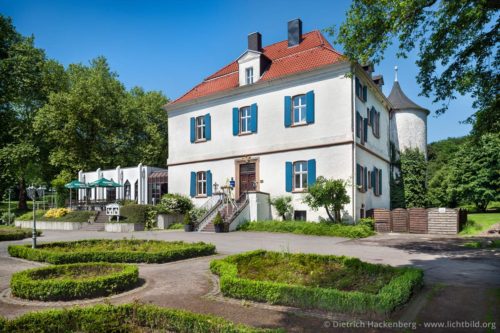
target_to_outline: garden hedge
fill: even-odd
[[[169,242],[150,240],[101,240],[98,239],[94,240],[86,240],[67,242],[58,242],[39,244],[36,249],[32,249],[30,245],[10,245],[7,250],[11,256],[34,261],[46,262],[54,264],[63,264],[85,262],[111,262],[134,263],[162,263],[215,254],[215,246],[211,244],[202,242],[193,243],[177,242]],[[109,251],[103,250],[98,247],[101,242],[116,244],[127,242],[131,247],[138,246],[145,243],[160,246],[165,245],[165,249],[159,251],[143,252],[130,250],[126,251]],[[69,247],[77,249],[81,246],[90,246],[96,245],[96,250],[60,252],[50,248],[52,246]]]
[[[144,305],[135,303],[115,306],[111,305],[97,305],[90,307],[75,307],[67,309],[48,310],[28,313],[17,318],[9,320],[0,320],[0,331],[7,333],[48,333],[71,332],[87,333],[104,332],[141,332],[140,328],[147,328],[144,332],[206,333],[261,333],[284,332],[283,330],[261,329],[233,323],[222,318],[214,316],[198,314],[182,310],[164,308],[153,305]]]
[[[131,289],[138,284],[138,266],[127,264],[93,263],[80,263],[45,267],[26,270],[16,273],[12,276],[10,284],[12,294],[17,297],[33,300],[50,301],[69,300],[101,297]],[[81,278],[77,278],[68,274],[69,272],[95,270],[97,271],[107,268],[117,270],[93,276]]]
[[[266,281],[251,280],[238,277],[237,259],[246,256],[257,256],[267,252],[263,250],[258,250],[231,256],[220,260],[213,260],[210,265],[211,271],[220,277],[220,290],[226,296],[236,298],[291,306],[309,309],[320,309],[330,311],[352,312],[359,313],[372,313],[387,314],[410,299],[415,290],[423,285],[423,271],[415,268],[396,268],[401,273],[395,277],[376,294],[354,291],[345,291],[329,288],[312,287]],[[368,267],[377,265],[363,262],[355,258],[332,256],[325,256],[337,260],[357,260],[359,265]]]
[[[32,230],[30,229],[22,229],[17,227],[5,226],[0,226],[0,241],[19,240],[26,238],[32,237]],[[41,231],[37,230],[37,235],[39,236],[41,235]]]

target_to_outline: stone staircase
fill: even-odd
[[[96,212],[96,217],[93,223],[89,223],[85,224],[84,225],[80,230],[89,231],[104,231],[105,229],[105,223],[108,222],[108,216],[103,212]]]
[[[225,222],[227,219],[227,217],[231,217],[236,209],[233,205],[232,205],[228,203],[221,206],[218,211],[220,212],[223,219]],[[198,231],[203,232],[215,232],[215,227],[213,223],[214,218],[215,220],[216,213],[213,218],[200,230]]]

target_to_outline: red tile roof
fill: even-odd
[[[319,31],[312,31],[302,36],[302,40],[299,45],[289,48],[286,40],[264,47],[262,53],[270,60],[270,64],[259,81],[266,81],[313,69],[345,60],[344,56],[334,49]],[[238,62],[236,60],[208,77],[202,82],[182,96],[169,104],[175,104],[185,102],[190,100],[233,89],[239,86]]]

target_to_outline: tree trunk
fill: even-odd
[[[20,178],[19,181],[19,195],[18,208],[19,210],[24,211],[28,210],[26,194],[26,187],[25,180],[24,178]]]
[[[335,223],[336,221],[334,216],[332,216],[331,212],[329,210],[328,206],[325,206],[325,211],[326,209],[327,215],[328,215],[331,222]]]

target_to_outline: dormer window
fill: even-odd
[[[246,84],[249,85],[249,84],[253,84],[254,80],[253,67],[248,67],[247,69],[246,67],[245,74]]]

